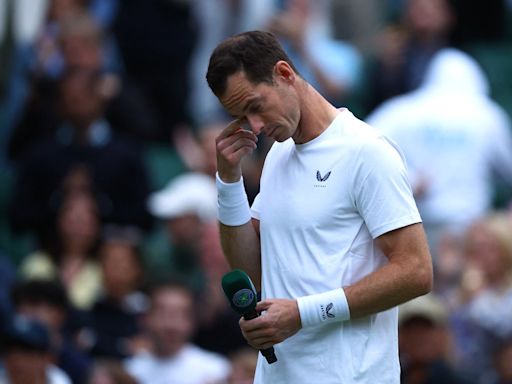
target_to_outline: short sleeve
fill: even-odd
[[[260,220],[260,209],[261,201],[260,194],[258,193],[255,198],[251,207],[251,212],[252,218],[259,220]]]
[[[406,166],[399,148],[385,137],[381,136],[371,140],[364,144],[357,158],[356,170],[354,184],[354,200],[357,208],[373,238],[393,230],[422,221],[414,200],[411,187],[408,180]]]

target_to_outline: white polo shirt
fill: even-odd
[[[389,231],[421,221],[412,194],[403,160],[398,150],[371,127],[353,116],[348,110],[343,109],[328,128],[319,136],[308,143],[297,145],[290,139],[282,143],[275,143],[267,155],[261,179],[260,192],[252,207],[253,217],[260,220],[263,298],[294,298],[330,290],[355,283],[387,262],[387,258],[376,248],[373,239]],[[399,369],[397,331],[397,310],[395,308],[368,317],[301,330],[294,336],[275,346],[278,362],[270,365],[259,356],[255,383],[372,383],[399,383]]]

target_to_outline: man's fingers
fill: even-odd
[[[232,121],[228,124],[218,136],[219,141],[220,140],[231,135],[237,131],[242,130],[246,131],[243,128],[244,124],[248,124],[245,118],[240,118]]]
[[[236,133],[217,142],[217,146],[218,150],[222,152],[224,150],[229,147],[238,142],[245,143],[253,143],[255,146],[258,140],[256,136],[251,132],[246,131],[242,131]]]
[[[278,343],[277,341],[267,339],[249,340],[248,341],[248,342],[253,348],[261,350],[261,349],[265,349],[269,348]]]
[[[279,342],[276,337],[276,334],[273,329],[264,328],[260,329],[246,331],[242,330],[243,337],[248,341],[248,343],[252,346],[258,349],[262,349],[267,348]]]
[[[226,161],[230,164],[237,164],[240,162],[241,158],[250,153],[257,147],[255,135],[251,132],[240,132],[228,137],[217,143],[218,159],[220,165],[220,161]]]
[[[248,320],[246,320],[242,317],[239,321],[240,328],[241,328],[243,332],[251,332],[260,329],[264,328],[266,326],[262,318],[260,317],[254,319]]]
[[[268,310],[272,304],[272,301],[268,301],[264,300],[257,303],[256,307],[256,311],[258,311],[259,312]]]

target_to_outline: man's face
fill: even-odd
[[[233,117],[247,121],[252,131],[257,135],[262,134],[279,142],[284,141],[291,137],[295,138],[299,133],[297,128],[300,120],[299,100],[295,88],[279,74],[274,74],[274,84],[265,83],[253,84],[246,77],[245,73],[241,71],[228,77],[226,90],[220,100],[225,108]]]
[[[441,326],[437,326],[430,321],[421,317],[415,317],[405,322],[399,329],[399,344],[401,359],[408,364],[429,364],[436,360],[442,358],[445,350],[446,330]]]
[[[96,118],[102,113],[104,105],[104,101],[99,90],[99,80],[89,73],[88,70],[78,70],[61,79],[60,90],[60,98],[61,110],[65,117],[74,121],[89,120],[87,119]]]
[[[46,383],[46,369],[51,360],[51,356],[47,352],[29,349],[22,347],[10,347],[9,350],[4,353],[4,363],[9,376],[13,382],[25,383],[42,384]]]
[[[190,293],[181,288],[162,287],[152,294],[151,307],[145,319],[145,324],[155,344],[157,354],[161,356],[171,356],[178,352],[185,344],[189,339],[193,330],[193,322],[194,316],[192,308],[193,299]]]

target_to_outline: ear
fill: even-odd
[[[274,72],[275,76],[291,84],[291,83],[295,82],[296,78],[296,74],[295,72],[290,65],[290,64],[285,61],[281,60],[275,64],[274,68]]]

